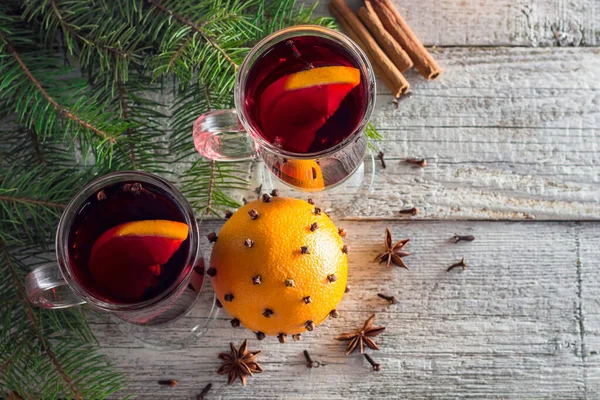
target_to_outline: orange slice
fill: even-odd
[[[284,149],[301,153],[307,152],[315,137],[316,133],[337,110],[344,99],[352,89],[360,83],[360,71],[356,68],[344,66],[326,66],[298,72],[283,77],[268,86],[261,96],[260,101],[260,120],[263,133],[269,139],[275,143],[277,137],[290,138],[283,143]]]
[[[188,236],[188,226],[184,223],[166,220],[144,220],[125,223],[114,227],[103,233],[95,242],[91,252],[89,267],[92,276],[95,280],[105,291],[118,300],[128,302],[140,300],[145,291],[150,287],[155,277],[162,273],[162,264],[166,264]]]
[[[324,180],[322,170],[319,164],[314,160],[289,160],[282,165],[280,169],[281,173],[281,179],[289,184],[301,189],[308,191],[318,191],[324,189]]]

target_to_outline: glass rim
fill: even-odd
[[[360,47],[347,36],[340,32],[317,25],[298,25],[279,30],[267,36],[257,43],[245,57],[238,71],[234,92],[235,107],[240,121],[252,139],[262,147],[272,152],[286,157],[298,159],[312,159],[325,156],[336,152],[345,147],[360,135],[369,121],[375,105],[376,85],[376,79],[374,71],[366,55]],[[254,64],[254,58],[262,53],[275,44],[293,36],[310,36],[311,34],[333,40],[344,47],[351,55],[357,63],[362,75],[366,77],[367,81],[364,86],[367,104],[362,117],[355,129],[341,142],[327,149],[311,153],[297,153],[278,148],[267,141],[251,125],[247,117],[243,106],[245,94],[245,86],[247,75]]]
[[[161,177],[141,171],[120,171],[106,174],[96,178],[84,186],[70,201],[65,208],[57,226],[55,243],[57,260],[61,274],[72,291],[78,296],[89,304],[105,310],[114,311],[131,311],[144,309],[167,299],[179,291],[182,286],[187,284],[187,279],[191,274],[198,260],[201,256],[199,242],[199,228],[192,207],[176,187]],[[90,293],[84,286],[80,284],[71,271],[68,248],[70,231],[74,218],[81,209],[87,199],[96,192],[107,186],[126,181],[139,181],[149,183],[163,190],[171,196],[174,203],[181,211],[189,228],[188,238],[190,239],[190,245],[183,269],[175,281],[166,289],[156,296],[140,302],[126,303],[108,302]]]

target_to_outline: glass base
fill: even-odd
[[[303,199],[312,198],[317,205],[333,218],[340,219],[356,213],[361,207],[365,206],[369,195],[373,192],[375,179],[375,175],[377,163],[374,155],[369,149],[362,162],[353,173],[344,180],[333,186],[319,192],[305,192],[282,181],[270,172],[262,162],[258,162],[257,168],[254,168],[254,181],[259,189],[255,191],[259,193],[270,193],[273,189],[277,189],[281,196]]]
[[[203,287],[201,283],[195,285],[191,282],[177,301],[175,307],[171,308],[168,312],[161,316],[160,321],[153,321],[153,325],[134,325],[113,316],[118,328],[121,332],[146,347],[158,350],[174,350],[187,348],[206,332],[219,313],[219,309],[215,302],[216,297],[210,284],[205,284]],[[198,293],[194,288],[194,286],[203,289]]]

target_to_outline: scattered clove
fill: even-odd
[[[168,380],[159,380],[158,383],[159,385],[164,386],[175,387],[178,385],[178,381],[174,379],[170,379]]]
[[[426,160],[424,159],[408,158],[404,161],[410,164],[416,165],[422,168],[424,168],[427,164]]]
[[[380,364],[375,362],[368,354],[365,353],[363,354],[365,358],[369,363],[372,367],[374,371],[379,371],[381,370],[381,366]]]
[[[396,304],[397,302],[397,298],[394,296],[388,296],[384,294],[380,293],[378,293],[377,296],[383,299],[388,301],[391,304]]]
[[[236,328],[240,326],[240,322],[239,319],[235,318],[230,321],[232,327]]]
[[[460,235],[454,234],[451,239],[452,241],[453,239],[454,243],[458,243],[460,241],[466,241],[470,242],[475,240],[475,237],[472,235]]]
[[[419,212],[418,208],[414,207],[406,209],[404,209],[400,210],[399,213],[402,214],[417,215]]]
[[[386,169],[386,164],[384,158],[384,153],[383,151],[379,151],[378,156],[377,156],[379,159],[381,163],[383,168]]]
[[[210,391],[212,387],[212,383],[208,383],[203,389],[200,394],[197,395],[196,400],[205,400],[205,398],[204,396]]]
[[[215,243],[217,241],[218,237],[216,233],[214,232],[212,232],[207,235],[207,236],[209,243]]]
[[[306,360],[307,362],[306,366],[308,367],[306,368],[317,368],[319,365],[319,363],[312,360],[307,350],[304,350],[303,352]]]
[[[463,256],[462,259],[458,262],[454,264],[447,268],[447,272],[451,271],[453,269],[458,267],[462,267],[463,270],[466,270],[467,266],[468,266]]]

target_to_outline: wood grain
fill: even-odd
[[[357,193],[343,187],[322,195],[325,202],[343,210],[342,215],[349,218],[400,218],[396,211],[404,207],[417,206],[421,212],[417,218],[432,219],[531,219],[570,220],[600,219],[600,82],[597,78],[600,70],[600,49],[453,48],[441,50],[435,55],[447,71],[440,81],[427,82],[415,73],[406,73],[413,87],[411,97],[401,100],[399,110],[395,108],[385,88],[381,87],[372,121],[385,138],[378,146],[386,153],[387,169],[383,171],[377,162],[376,174],[371,190],[364,188]],[[407,157],[426,157],[428,164],[426,168],[417,168],[402,161]],[[237,198],[257,196],[249,192],[240,194]],[[287,194],[306,197],[290,190]]]
[[[416,2],[410,1],[392,0],[407,22],[426,46],[526,46],[530,47],[545,46],[598,46],[600,42],[600,6],[597,0],[496,0],[492,1],[470,0],[452,1],[424,0]],[[318,15],[329,15],[326,9],[328,1],[324,0],[319,3],[316,10]],[[346,0],[356,11],[363,0]]]
[[[412,223],[348,222],[343,225],[348,232],[347,243],[350,250],[350,291],[340,305],[340,319],[328,321],[297,343],[279,344],[274,337],[258,342],[248,330],[231,328],[226,316],[222,314],[205,336],[187,350],[163,352],[146,349],[119,334],[112,326],[98,320],[94,327],[105,353],[129,376],[130,386],[124,394],[135,393],[143,399],[192,398],[209,382],[213,383],[212,398],[242,399],[255,398],[307,399],[392,398],[584,398],[586,391],[592,397],[598,393],[598,356],[589,352],[600,350],[598,300],[598,224],[518,222],[423,222]],[[227,349],[229,341],[239,342],[250,338],[250,348],[264,350],[260,358],[265,372],[250,379],[246,389],[238,384],[227,386],[225,378],[214,373],[220,364],[216,354]],[[343,356],[344,344],[331,339],[337,334],[359,326],[373,312],[377,313],[376,323],[386,325],[386,331],[377,338],[382,348],[370,353],[384,369],[376,374],[359,355]],[[375,265],[372,260],[381,247],[385,227],[390,225],[395,238],[411,237],[408,249],[414,254],[406,259],[411,271]],[[301,352],[307,348],[315,359],[325,364],[314,370],[306,369]],[[476,235],[475,242],[454,244],[448,240],[456,232]],[[445,272],[446,267],[464,256],[470,265],[466,271]],[[377,291],[397,295],[399,303],[391,306],[376,296]],[[157,380],[175,378],[180,382],[176,388],[158,387]],[[212,222],[201,226],[204,233],[219,229],[220,223]],[[210,247],[206,242],[202,248],[207,255]]]

